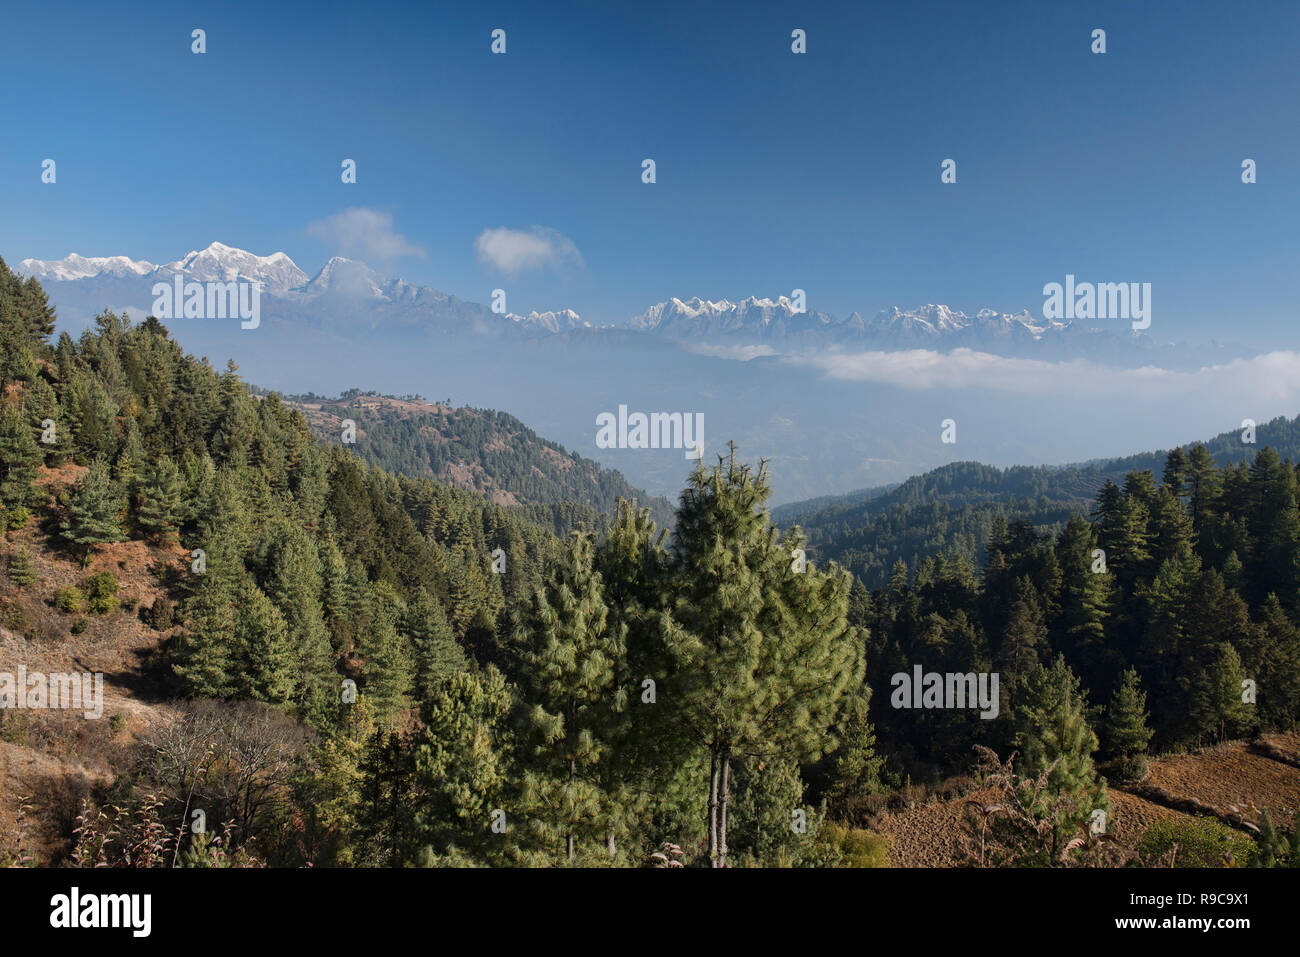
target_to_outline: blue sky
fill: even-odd
[[[282,249],[310,273],[347,244],[339,233],[309,227],[349,209],[377,210],[403,239],[383,270],[477,302],[504,286],[512,311],[573,307],[593,322],[618,322],[671,295],[738,298],[807,289],[809,306],[839,314],[932,302],[1042,313],[1042,285],[1073,273],[1083,280],[1152,282],[1154,336],[1161,339],[1228,339],[1265,347],[1300,346],[1297,199],[1300,180],[1300,3],[1269,3],[626,3],[201,4],[8,3],[0,40],[0,85],[6,91],[0,165],[0,254],[8,259],[120,254],[164,263],[216,240],[264,255]],[[578,254],[509,274],[482,260],[474,241],[487,229],[539,227],[571,240]],[[1242,158],[1258,161],[1258,184],[1240,183]],[[489,53],[491,30],[507,30],[507,55]],[[58,184],[39,182],[44,157],[57,159]],[[339,182],[344,157],[358,161],[358,184]],[[791,54],[790,31],[807,30],[808,54]],[[957,160],[958,183],[940,184],[940,162]],[[207,54],[190,53],[192,28],[207,30]],[[1090,32],[1106,29],[1108,53],[1090,53]],[[658,183],[641,183],[641,160],[656,159]]]

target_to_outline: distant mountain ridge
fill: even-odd
[[[834,560],[853,571],[869,588],[884,585],[896,560],[906,561],[913,572],[919,560],[944,554],[962,556],[974,567],[980,566],[994,519],[1027,520],[1042,530],[1056,531],[1072,514],[1089,512],[1097,494],[1108,479],[1121,486],[1128,472],[1148,470],[1160,478],[1168,451],[1159,451],[1063,466],[1017,466],[1001,469],[976,462],[953,462],[892,486],[786,504],[772,509],[773,520],[783,527],[800,525],[808,536],[810,556],[820,561]],[[1202,443],[1220,467],[1253,460],[1258,451],[1269,445],[1284,459],[1300,464],[1300,416],[1290,419],[1283,416],[1257,426],[1255,444],[1243,444],[1240,431],[1223,432],[1206,441],[1181,445],[1184,451]]]
[[[264,257],[217,242],[163,266],[123,256],[87,257],[73,254],[61,260],[22,259],[16,271],[43,281],[59,308],[84,323],[106,305],[147,312],[153,302],[148,292],[154,282],[171,280],[178,274],[197,281],[227,281],[237,278],[263,283],[263,312],[275,321],[298,322],[351,335],[384,327],[386,331],[532,338],[617,328],[662,338],[690,349],[743,345],[790,353],[839,348],[886,351],[924,349],[943,351],[965,348],[1009,356],[1032,356],[1050,359],[1083,358],[1133,365],[1171,356],[1175,350],[1129,328],[1101,328],[985,308],[971,315],[942,304],[928,304],[915,309],[886,308],[869,318],[856,311],[844,319],[816,309],[797,309],[793,299],[749,297],[739,301],[668,298],[621,324],[594,327],[571,309],[498,314],[484,305],[383,275],[360,261],[334,256],[312,277],[281,251]],[[1177,356],[1191,363],[1225,359],[1235,353],[1225,346],[1177,348]]]
[[[451,333],[514,335],[554,334],[586,326],[574,310],[496,314],[488,307],[383,275],[362,262],[338,256],[330,258],[315,276],[310,276],[282,251],[264,257],[214,241],[209,246],[163,266],[127,257],[84,257],[74,253],[62,260],[22,259],[15,271],[24,276],[33,276],[45,284],[58,305],[84,322],[106,306],[148,312],[152,304],[151,286],[156,282],[172,282],[177,275],[199,282],[241,280],[262,283],[263,312],[274,319],[355,332],[376,328],[380,323]]]

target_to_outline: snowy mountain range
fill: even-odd
[[[247,381],[289,393],[334,394],[353,387],[454,396],[460,404],[512,413],[540,433],[595,458],[656,495],[679,490],[684,462],[680,450],[603,449],[595,443],[597,416],[616,408],[705,414],[710,454],[733,438],[749,456],[769,458],[780,477],[779,498],[803,498],[893,482],[961,456],[1001,465],[1030,461],[1079,461],[1118,448],[1151,446],[1168,434],[1198,435],[1215,415],[1225,416],[1222,397],[1195,375],[1171,376],[1163,372],[1226,364],[1204,347],[1164,346],[1125,325],[1101,330],[988,308],[971,314],[938,304],[839,317],[813,308],[798,312],[790,298],[669,298],[616,325],[590,324],[572,309],[499,315],[483,305],[383,274],[356,260],[333,257],[311,276],[283,253],[261,256],[217,243],[162,265],[119,257],[21,261],[17,271],[40,278],[58,312],[59,326],[75,335],[105,308],[143,318],[153,306],[152,285],[182,277],[199,281],[245,279],[264,283],[260,324],[254,332],[220,320],[176,319],[165,322],[185,350],[221,366],[231,358]],[[959,451],[940,441],[939,424],[952,416],[962,423]],[[1059,428],[1061,421],[1090,425],[1091,433]],[[1256,410],[1230,410],[1235,422]],[[1152,398],[1153,381],[1169,392]]]
[[[1149,336],[1126,329],[1106,329],[1036,318],[1026,311],[1012,314],[984,308],[973,315],[937,303],[910,310],[890,307],[868,318],[856,311],[843,319],[818,311],[795,312],[795,304],[786,297],[771,299],[751,297],[738,302],[675,298],[659,303],[629,322],[629,328],[663,336],[693,348],[709,346],[767,345],[773,352],[797,353],[831,348],[888,352],[915,348],[944,352],[960,348],[1006,356],[1052,359],[1085,358],[1128,365],[1152,360],[1157,352],[1168,353],[1171,347],[1161,347]],[[1184,346],[1180,358],[1193,358]]]
[[[177,261],[161,265],[125,257],[85,257],[75,254],[58,261],[23,259],[16,268],[17,273],[38,278],[47,288],[63,318],[84,323],[104,308],[147,312],[153,300],[149,292],[155,282],[172,282],[177,274],[198,282],[240,280],[262,283],[262,310],[275,321],[302,321],[312,326],[374,330],[379,324],[432,328],[444,332],[552,334],[586,326],[574,310],[497,315],[481,304],[463,301],[430,288],[383,276],[363,262],[333,256],[315,276],[309,276],[281,251],[264,257],[216,242],[201,251],[192,251]]]
[[[163,266],[122,256],[90,258],[74,254],[57,261],[24,259],[16,269],[45,283],[64,320],[85,323],[104,308],[147,312],[152,301],[148,290],[158,281],[171,282],[177,274],[198,281],[242,279],[263,283],[262,314],[272,320],[343,334],[387,332],[538,338],[562,334],[590,334],[598,331],[571,309],[499,315],[486,306],[378,273],[362,262],[334,256],[311,278],[282,251],[263,257],[216,242]],[[774,299],[751,297],[739,301],[669,298],[614,329],[661,338],[693,351],[744,345],[786,355],[837,348],[876,351],[969,349],[1001,355],[1051,359],[1085,358],[1131,365],[1166,357],[1171,349],[1126,328],[1102,329],[984,308],[973,315],[934,303],[906,311],[893,306],[868,318],[855,311],[844,319],[816,310],[797,311],[793,300],[783,296]],[[1193,362],[1224,358],[1223,351],[1207,356],[1202,348],[1192,355],[1184,349],[1179,358]]]

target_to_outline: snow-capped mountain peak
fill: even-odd
[[[299,290],[305,296],[311,298],[332,293],[354,298],[366,298],[387,299],[387,287],[393,283],[362,262],[339,256],[335,256],[328,260],[317,274]]]
[[[70,281],[103,275],[119,277],[147,275],[158,267],[144,260],[135,261],[123,256],[99,257],[85,257],[73,253],[61,260],[48,260],[24,259],[17,266],[17,272],[26,276],[34,276],[40,281]]]
[[[511,313],[505,317],[519,326],[555,333],[582,327],[589,327],[589,323],[582,321],[579,314],[573,310],[568,308],[562,310],[541,312],[531,311],[527,316]]]
[[[285,254],[280,251],[264,257],[214,241],[202,251],[192,251],[181,259],[162,267],[199,281],[227,281],[238,278],[263,283],[264,291],[279,294],[306,284],[309,277]]]
[[[55,298],[64,316],[77,315],[83,322],[106,306],[148,310],[152,303],[151,287],[160,280],[169,284],[178,276],[199,282],[249,280],[261,283],[269,320],[297,319],[316,327],[340,329],[377,328],[425,333],[546,336],[592,328],[572,309],[499,315],[479,303],[463,301],[432,288],[384,276],[362,262],[335,256],[310,278],[282,251],[264,257],[216,241],[162,266],[121,256],[91,258],[73,254],[60,261],[22,260],[17,271],[61,289]],[[759,346],[782,355],[849,348],[885,351],[916,348],[942,350],[965,348],[1007,355],[1039,355],[1046,351],[1061,355],[1132,354],[1129,337],[1033,316],[1028,312],[1008,313],[986,308],[971,315],[943,304],[929,303],[914,309],[885,308],[869,319],[856,311],[844,319],[811,309],[797,311],[791,298],[750,296],[739,300],[668,297],[627,322],[626,330],[671,340],[692,351]]]
[[[193,250],[181,259],[160,266],[144,260],[136,261],[125,256],[84,257],[74,253],[58,261],[26,259],[19,263],[17,272],[45,281],[54,282],[99,279],[133,279],[137,277],[149,277],[153,280],[169,281],[176,272],[195,281],[229,281],[237,278],[262,283],[264,292],[279,294],[306,284],[308,277],[285,253],[279,252],[263,257],[215,241],[203,250]]]

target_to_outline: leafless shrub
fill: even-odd
[[[288,807],[292,774],[303,742],[303,732],[292,720],[262,703],[201,701],[181,704],[177,718],[157,730],[150,742],[154,756],[146,773],[164,797],[165,810],[186,827],[194,808],[201,808],[209,818],[231,822],[231,832],[240,844],[269,831],[280,813]]]
[[[33,809],[30,796],[18,800],[12,827],[0,831],[0,867],[35,867],[35,860],[28,846],[31,826],[30,813]]]
[[[1083,833],[1061,845],[1058,838],[1069,821],[1076,821],[1088,811],[1068,794],[1050,794],[1049,782],[1055,763],[1045,768],[1034,778],[1021,777],[1014,769],[1015,751],[1003,762],[992,749],[975,745],[979,757],[978,778],[995,791],[996,797],[991,802],[968,801],[964,809],[965,821],[958,839],[963,855],[970,864],[979,867],[1006,865],[1072,866],[1120,866],[1128,860],[1129,852],[1107,835],[1093,835],[1087,821],[1076,825]]]
[[[179,827],[172,831],[163,823],[160,812],[165,802],[150,793],[133,809],[117,805],[94,809],[87,803],[79,817],[74,833],[76,839],[71,858],[73,866],[87,868],[126,867],[130,868],[189,867],[245,867],[260,866],[261,862],[242,849],[230,853],[228,849],[231,824],[227,821],[217,835],[196,834],[186,843],[186,828]]]

